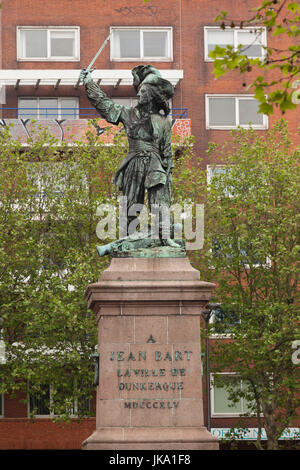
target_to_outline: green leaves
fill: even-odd
[[[8,129],[4,129],[0,137],[0,295],[1,315],[4,319],[3,334],[6,344],[7,364],[0,368],[0,381],[2,389],[10,393],[21,388],[26,392],[28,380],[37,387],[44,381],[50,384],[67,383],[70,400],[77,395],[68,378],[71,369],[73,378],[82,383],[82,393],[90,395],[93,381],[93,367],[90,359],[97,341],[97,328],[95,318],[88,309],[83,295],[87,285],[97,280],[100,271],[107,266],[108,260],[99,258],[95,246],[100,242],[96,235],[96,206],[109,198],[112,202],[116,201],[116,190],[112,184],[112,178],[119,163],[127,150],[120,137],[113,149],[106,147],[90,132],[87,142],[77,142],[72,148],[62,145],[58,149],[56,140],[46,132],[40,132],[37,126],[36,137],[27,148],[22,148],[10,138]],[[69,415],[68,402],[63,408],[63,401],[58,414],[66,420]],[[55,397],[60,401],[59,392]]]
[[[243,19],[241,27],[251,27],[255,30],[258,20],[260,25],[265,27],[268,33],[268,46],[264,46],[264,57],[256,60],[240,54],[244,50],[240,48],[234,49],[230,46],[220,48],[218,45],[209,55],[214,61],[213,72],[218,79],[230,71],[236,70],[243,74],[250,72],[258,75],[251,79],[247,89],[252,89],[261,104],[260,110],[269,115],[274,112],[274,105],[278,106],[283,115],[289,109],[294,109],[298,103],[292,98],[294,82],[300,72],[299,58],[300,52],[300,46],[295,40],[300,34],[299,24],[300,20],[300,6],[298,2],[288,2],[281,0],[275,1],[263,1],[254,11],[254,16]],[[227,13],[222,11],[216,18],[215,22],[221,22],[220,29],[237,26],[228,17]],[[268,71],[272,71],[272,80],[266,79],[258,84],[261,71],[268,77]],[[282,47],[278,47],[272,39],[282,35]]]
[[[291,144],[286,121],[280,120],[263,137],[252,130],[239,129],[232,132],[232,141],[220,146],[211,145],[208,152],[210,158],[223,166],[223,170],[210,180],[205,209],[205,229],[206,251],[202,252],[198,262],[203,278],[217,283],[215,301],[220,303],[226,312],[234,311],[242,321],[231,325],[230,334],[233,341],[216,338],[211,346],[214,372],[232,371],[251,385],[252,395],[256,405],[252,409],[261,426],[266,428],[270,447],[276,448],[278,436],[292,423],[299,405],[299,367],[291,362],[291,341],[299,336],[299,251],[300,193],[299,148]],[[234,400],[244,397],[242,389],[231,395]],[[264,417],[260,416],[258,410],[262,410]],[[263,82],[263,76],[258,82]]]
[[[273,105],[264,101],[266,102],[262,102],[259,107],[259,111],[264,114],[269,115],[273,113]],[[256,94],[255,95],[256,97]]]
[[[118,191],[111,181],[128,148],[127,141],[120,135],[115,138],[113,146],[107,147],[94,135],[92,128],[87,135],[87,141],[76,141],[73,147],[58,145],[49,134],[37,132],[35,139],[28,147],[22,148],[10,138],[8,129],[4,129],[0,139],[0,296],[1,316],[4,320],[3,333],[6,342],[7,364],[0,367],[0,389],[11,395],[15,391],[21,390],[27,395],[27,382],[37,393],[45,385],[51,385],[53,406],[57,419],[70,420],[71,404],[82,397],[91,396],[94,372],[91,356],[97,343],[97,322],[92,312],[88,310],[84,295],[87,286],[98,279],[100,274],[109,264],[109,259],[98,257],[96,244],[105,244],[109,240],[99,240],[96,235],[96,227],[99,219],[96,215],[97,206],[103,203],[117,204]],[[199,188],[199,180],[203,175],[195,161],[193,151],[194,138],[190,137],[182,144],[174,145],[174,160],[176,165],[173,174],[173,202],[181,203],[202,198]],[[78,417],[86,415],[86,406],[77,409]]]
[[[282,26],[283,25],[277,25],[273,33],[273,36],[275,36],[283,34],[287,32],[288,30],[287,28]]]
[[[228,13],[224,10],[221,10],[220,14],[216,17],[214,21],[216,22],[223,21],[226,19]]]
[[[290,2],[289,4],[288,2],[287,9],[293,13],[297,13],[296,12],[300,14],[300,6],[298,2]]]

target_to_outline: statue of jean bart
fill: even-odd
[[[170,82],[162,78],[160,72],[151,65],[137,65],[132,71],[133,83],[138,99],[137,107],[130,107],[116,104],[108,97],[92,79],[89,70],[83,69],[80,74],[80,79],[83,83],[88,97],[91,103],[105,120],[114,125],[123,123],[129,144],[129,152],[121,164],[113,181],[127,198],[127,223],[126,232],[130,236],[106,245],[97,247],[100,256],[113,252],[127,252],[133,248],[143,249],[151,247],[153,241],[149,238],[132,241],[128,229],[132,221],[136,218],[136,214],[130,215],[130,208],[135,204],[144,204],[145,194],[147,190],[148,203],[151,212],[151,207],[170,207],[173,162],[172,158],[171,137],[172,123],[168,115],[170,111],[168,101],[174,95],[174,88]],[[163,218],[160,218],[158,244],[165,247],[182,248],[174,240],[174,226],[169,217],[169,238],[164,237]]]

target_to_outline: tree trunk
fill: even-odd
[[[275,420],[274,416],[275,410],[270,411],[272,412],[264,412],[264,421],[265,429],[267,437],[267,449],[270,450],[276,450],[278,447],[278,437],[279,439],[278,431]]]

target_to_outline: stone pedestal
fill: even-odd
[[[200,324],[201,310],[209,300],[215,284],[201,281],[199,272],[191,267],[188,258],[113,258],[109,267],[100,277],[99,282],[89,286],[86,294],[89,307],[97,314],[99,335],[98,339],[99,365],[100,374],[97,395],[96,430],[82,445],[82,449],[119,450],[169,450],[218,449],[218,441],[204,427],[203,412],[200,337]]]

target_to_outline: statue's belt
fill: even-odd
[[[159,157],[159,147],[151,143],[144,141],[134,141],[134,140],[129,142],[129,153],[131,154],[135,154],[141,156],[150,155],[148,154],[154,153],[158,155]]]

